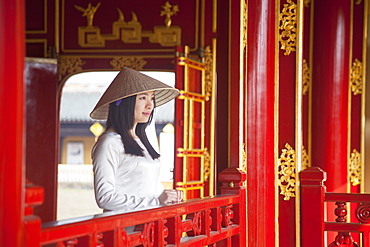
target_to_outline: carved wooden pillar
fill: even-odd
[[[24,246],[24,230],[23,221],[24,199],[24,126],[24,84],[23,79],[24,57],[24,45],[25,41],[24,36],[24,14],[25,3],[21,0],[7,1],[9,0],[0,0],[0,230],[0,246]]]

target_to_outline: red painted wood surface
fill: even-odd
[[[370,219],[369,215],[370,207],[370,194],[342,193],[332,193],[326,192],[326,186],[323,184],[326,179],[326,173],[318,167],[310,167],[300,173],[301,183],[301,247],[316,246],[324,246],[325,241],[324,232],[332,232],[333,234],[329,235],[327,242],[328,246],[352,246],[354,247],[359,246],[353,235],[357,233],[362,233],[362,246],[368,246],[370,239]],[[326,208],[329,203],[335,203],[335,210],[327,212],[334,216],[332,217],[326,216]],[[356,207],[355,215],[350,215],[347,204]],[[329,218],[334,218],[334,220],[329,220]]]
[[[25,153],[26,157],[26,178],[35,183],[41,186],[45,189],[45,200],[43,204],[35,209],[35,214],[41,217],[43,222],[56,219],[57,177],[58,153],[59,113],[57,72],[57,66],[56,61],[51,59],[47,60],[28,60],[25,67],[26,95],[27,104],[26,105],[26,143],[26,149]]]
[[[24,246],[25,242],[24,235],[23,215],[24,207],[24,136],[24,83],[23,79],[24,67],[24,56],[25,52],[24,47],[25,40],[24,36],[25,22],[24,17],[25,5],[24,1],[20,0],[9,1],[7,0],[0,0],[0,233],[0,246]]]
[[[251,246],[275,246],[275,225],[275,205],[274,200],[275,196],[274,151],[274,109],[274,104],[275,56],[275,30],[276,10],[275,1],[267,0],[259,1],[248,1],[247,46],[247,94],[246,98],[247,104],[247,154],[248,222],[248,244]]]
[[[312,93],[312,165],[320,167],[328,173],[328,180],[326,184],[328,191],[333,192],[346,192],[347,186],[348,134],[348,90],[349,68],[350,34],[350,6],[351,2],[346,0],[330,0],[326,1],[315,1],[314,6],[314,27],[313,42]]]
[[[300,148],[299,143],[296,142],[297,138],[296,134],[301,135],[301,126],[296,126],[296,119],[301,116],[296,115],[302,113],[302,109],[296,109],[300,106],[297,101],[297,85],[301,88],[301,84],[297,84],[297,63],[302,61],[297,61],[297,51],[301,52],[298,46],[295,47],[296,50],[287,55],[285,50],[281,49],[281,45],[279,42],[279,79],[278,77],[279,88],[278,97],[279,101],[278,112],[279,110],[278,119],[279,132],[278,141],[279,156],[287,143],[296,151]],[[279,194],[278,198],[279,218],[279,242],[280,246],[296,246],[296,214],[296,201],[295,197],[291,197],[287,201],[284,194]],[[289,5],[286,0],[281,0],[279,8],[281,13],[285,5]],[[298,12],[296,17],[300,16]],[[297,7],[297,12],[300,11]],[[281,35],[281,30],[278,31]]]
[[[242,186],[246,178],[246,174],[236,169],[229,169],[220,173],[223,195],[207,198],[189,200],[179,204],[132,212],[109,212],[98,215],[45,223],[38,227],[36,220],[31,224],[34,237],[28,238],[27,246],[49,246],[49,244],[65,246],[132,246],[141,245],[145,246],[201,246],[219,244],[216,246],[241,247],[246,247],[246,213],[245,209],[246,197],[246,189]],[[29,198],[29,204],[35,206],[39,203],[43,192],[40,187],[30,186],[27,193],[35,195]],[[136,225],[135,232],[127,233],[124,227]]]

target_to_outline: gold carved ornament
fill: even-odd
[[[207,96],[206,100],[207,100],[212,96],[213,80],[213,53],[209,45],[205,49],[204,57],[205,71],[205,95]]]
[[[65,56],[61,57],[58,57],[58,70],[57,75],[58,73],[58,80],[60,81],[62,80],[64,76],[74,73],[79,72],[83,70],[82,67],[86,62],[81,59],[82,58],[76,57],[72,57]]]
[[[304,5],[305,7],[309,7],[309,5],[311,2],[311,0],[304,0]]]
[[[304,58],[303,60],[303,77],[302,94],[305,95],[307,94],[309,90],[310,80],[310,73],[307,61]]]
[[[245,49],[247,45],[247,22],[248,10],[246,1],[244,1],[243,6],[243,49]]]
[[[284,200],[290,200],[291,197],[295,197],[296,174],[295,157],[295,151],[287,142],[285,145],[285,149],[282,149],[282,152],[279,159],[278,174],[278,185],[280,189],[280,194],[284,196]]]
[[[349,175],[350,183],[354,186],[361,184],[361,174],[362,176],[361,167],[361,156],[359,152],[358,152],[355,148],[351,154],[350,153],[349,171]]]
[[[363,88],[363,66],[361,61],[360,61],[356,58],[351,67],[351,74],[350,78],[351,90],[354,95],[362,94]]]
[[[117,20],[112,25],[112,34],[101,34],[101,31],[99,27],[93,25],[93,21],[94,15],[100,5],[100,2],[94,8],[90,2],[86,10],[82,7],[75,5],[76,9],[81,11],[87,19],[87,26],[78,26],[78,42],[81,47],[88,48],[105,47],[105,41],[120,40],[124,43],[141,43],[143,37],[147,37],[150,43],[157,43],[164,47],[181,45],[181,28],[177,26],[171,26],[172,21],[171,17],[179,11],[178,5],[172,5],[167,1],[164,6],[162,6],[161,16],[165,16],[165,26],[155,26],[153,32],[142,30],[142,26],[138,19],[137,15],[132,11],[132,20],[126,22],[123,14],[121,10],[117,8],[119,16]]]
[[[128,67],[137,70],[142,70],[145,65],[146,65],[147,61],[146,61],[141,57],[125,56],[121,56],[123,57],[114,57],[110,62],[110,63],[115,70],[120,70],[124,67]]]
[[[281,45],[280,49],[285,50],[284,55],[289,55],[291,52],[296,50],[297,25],[297,16],[296,14],[297,10],[297,6],[292,0],[288,0],[279,16],[279,20],[280,26],[279,28],[281,32],[280,31],[279,40]]]
[[[305,148],[304,146],[302,149],[302,170],[304,170],[312,165],[310,165],[309,156],[306,149]]]

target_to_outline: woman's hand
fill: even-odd
[[[178,202],[181,202],[183,199],[183,191],[172,189],[165,189],[159,197],[158,199],[159,199],[160,204],[164,205],[171,204]]]

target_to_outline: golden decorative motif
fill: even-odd
[[[167,1],[163,7],[162,5],[163,10],[161,12],[160,16],[166,16],[165,21],[165,25],[166,27],[170,27],[172,22],[171,17],[171,16],[176,14],[179,10],[178,5],[172,5]]]
[[[282,152],[279,159],[278,175],[279,177],[278,182],[278,186],[279,186],[281,191],[280,194],[284,196],[284,200],[290,200],[291,197],[295,197],[296,172],[295,163],[295,151],[287,142],[285,145],[285,149],[282,149]]]
[[[247,22],[248,10],[246,1],[244,1],[243,4],[244,9],[243,14],[243,49],[245,49],[247,45]]]
[[[96,12],[99,7],[100,7],[101,3],[100,2],[94,7],[90,4],[92,3],[89,3],[87,8],[85,9],[82,7],[75,5],[75,8],[80,11],[84,13],[83,14],[82,16],[86,16],[87,20],[87,25],[88,27],[92,27],[93,25],[93,19]]]
[[[303,145],[302,150],[302,170],[306,170],[305,169],[311,166],[310,163],[309,159],[309,155],[308,155],[307,151]]]
[[[209,45],[205,49],[204,57],[205,71],[205,95],[207,96],[207,100],[206,98],[207,102],[212,95],[213,81],[213,53]]]
[[[241,167],[240,167],[243,172],[246,172],[247,170],[247,155],[245,149],[245,143],[243,143],[242,148],[242,160]]]
[[[210,160],[210,155],[207,148],[205,148],[204,155],[204,181],[208,181],[210,174],[211,169],[210,165],[211,167]]]
[[[86,9],[76,5],[75,8],[83,12],[83,16],[87,16],[87,26],[78,26],[78,44],[82,47],[87,48],[106,47],[106,41],[120,40],[124,43],[141,43],[143,37],[148,38],[149,42],[153,43],[157,43],[164,47],[181,45],[181,28],[177,26],[171,26],[171,16],[177,13],[179,10],[177,5],[173,6],[166,2],[166,4],[161,7],[165,9],[161,11],[161,16],[166,15],[165,26],[155,26],[153,32],[142,30],[142,26],[138,19],[137,15],[133,12],[131,21],[125,22],[123,12],[117,8],[118,14],[119,15],[117,21],[113,22],[112,27],[112,34],[101,34],[101,29],[97,26],[93,26],[93,18],[95,13],[100,5],[100,2],[96,7],[92,7],[90,3]]]
[[[82,65],[85,64],[85,61],[78,57],[72,57],[64,56],[58,58],[58,80],[61,81],[65,75],[66,75],[82,71]]]
[[[362,94],[363,86],[363,66],[361,61],[360,61],[356,58],[352,65],[351,70],[351,76],[350,81],[351,85],[351,89],[354,95]]]
[[[297,26],[297,16],[296,14],[297,10],[297,6],[292,0],[288,0],[279,16],[280,27],[278,28],[282,31],[281,32],[279,36],[279,40],[281,44],[281,49],[285,51],[284,55],[289,55],[291,52],[296,50],[296,46]]]
[[[304,5],[305,7],[309,7],[309,5],[311,2],[311,0],[304,0]]]
[[[362,169],[361,168],[361,156],[359,152],[355,149],[354,149],[350,156],[349,169],[350,182],[351,182],[353,186],[357,186],[357,185],[361,184]]]
[[[309,90],[310,80],[310,73],[307,61],[304,58],[303,60],[303,81],[302,94],[305,95],[307,94]]]
[[[357,4],[359,4],[357,5],[361,4],[362,0],[357,0],[356,3]]]
[[[146,65],[147,61],[146,61],[141,57],[123,56],[121,57],[114,57],[110,62],[110,63],[115,70],[120,70],[124,67],[128,67],[137,70],[142,70],[145,65]]]

